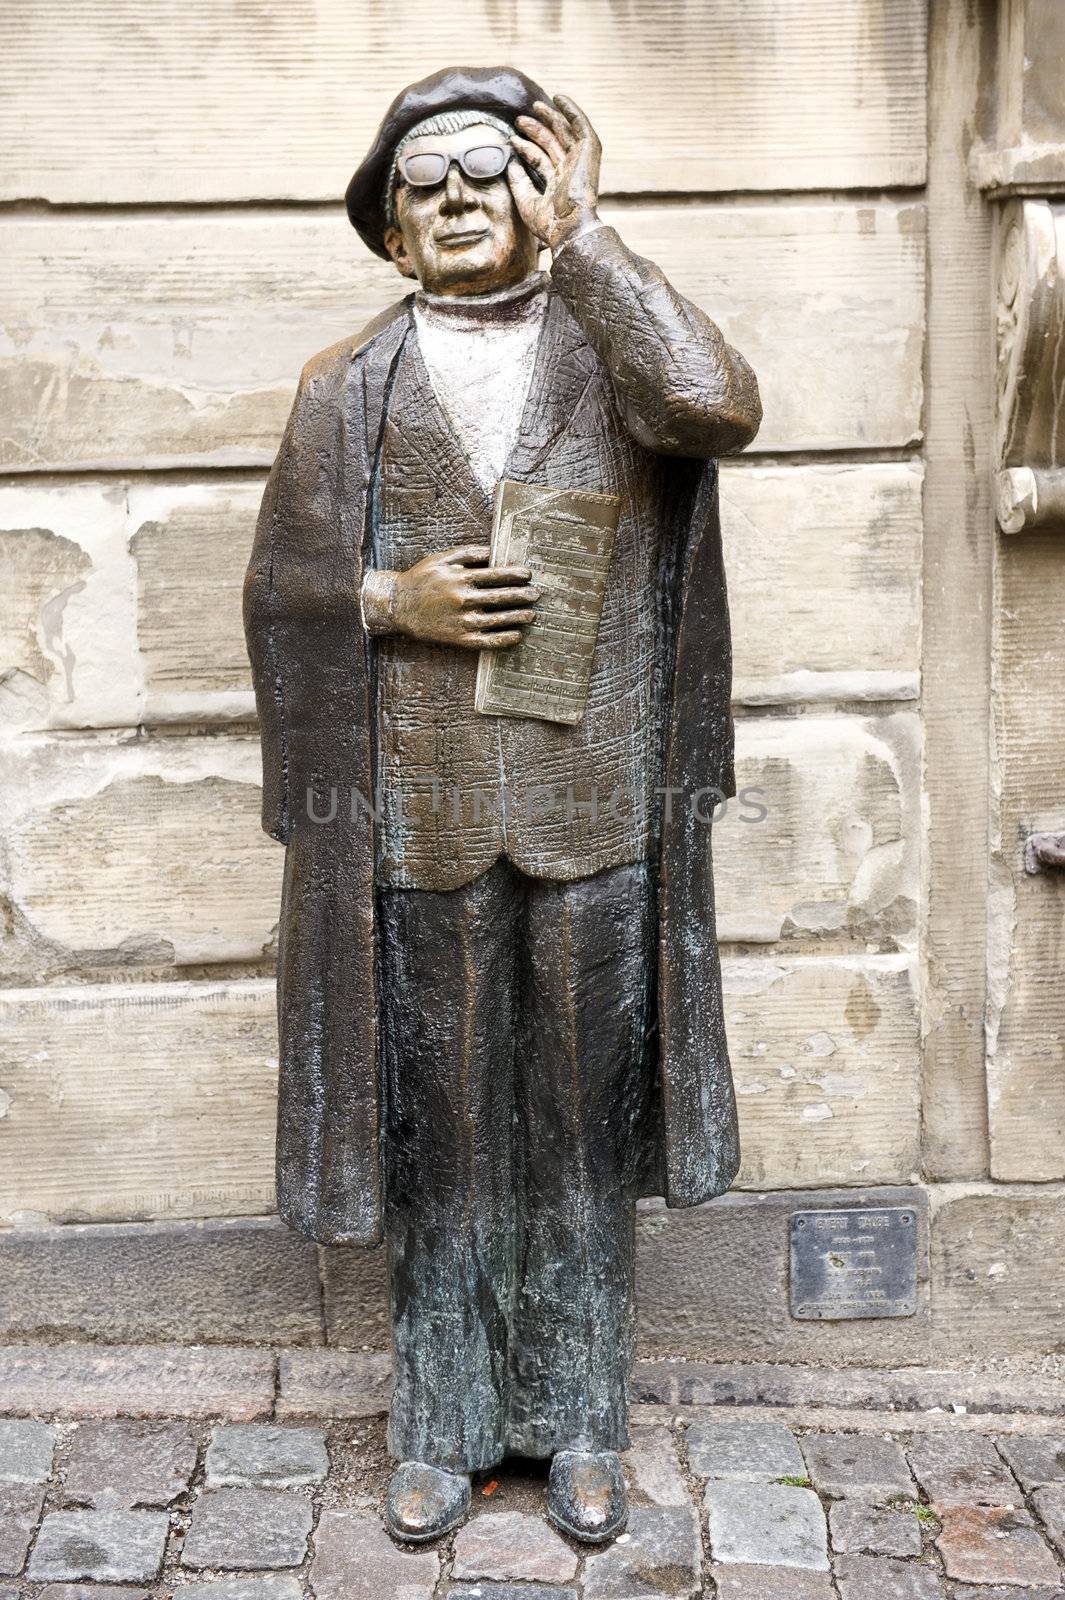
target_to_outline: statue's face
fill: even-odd
[[[484,293],[514,285],[536,268],[539,245],[518,214],[505,172],[487,181],[471,179],[456,161],[448,167],[446,179],[434,187],[417,187],[399,178],[395,198],[398,227],[387,228],[384,241],[395,264],[404,275],[417,278],[427,292],[446,295]],[[454,158],[488,144],[510,150],[505,134],[483,123],[449,134],[420,136],[404,148],[404,157],[432,151]]]

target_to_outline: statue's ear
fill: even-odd
[[[398,271],[404,276],[410,278],[416,278],[416,274],[399,227],[392,225],[384,231],[383,240],[386,248]]]

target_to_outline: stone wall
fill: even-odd
[[[975,1295],[1008,1344],[1052,1345],[1047,1318],[985,1274],[998,1263],[1014,1285],[1034,1204],[1053,1207],[1063,1169],[1061,1033],[1034,993],[1015,991],[989,1142],[985,1066],[992,544],[985,451],[992,409],[989,208],[966,168],[993,8],[943,0],[929,26],[924,0],[749,0],[452,4],[446,18],[423,0],[160,7],[142,0],[11,0],[0,61],[5,152],[0,363],[7,396],[0,449],[0,550],[11,576],[0,597],[0,1221],[17,1231],[57,1224],[256,1216],[272,1209],[273,972],[282,851],[258,832],[258,750],[239,613],[240,584],[262,486],[303,361],[395,299],[399,280],[353,236],[337,199],[385,104],[402,84],[453,58],[512,61],[584,104],[604,138],[604,214],[714,315],[759,371],[767,415],[756,447],[722,473],[725,533],[734,607],[740,784],[764,790],[765,822],[732,808],[715,835],[725,973],[745,1153],[736,1196],[695,1218],[644,1219],[675,1242],[656,1264],[646,1325],[653,1347],[750,1355],[748,1319],[723,1316],[755,1288],[774,1328],[765,1353],[810,1359],[810,1329],[788,1319],[782,1266],[755,1272],[759,1252],[782,1250],[789,1192],[901,1190],[930,1215],[931,1271],[918,1324],[844,1324],[832,1352],[871,1365],[921,1359],[930,1318],[967,1322]],[[1009,806],[1051,806],[1052,751],[1033,777],[1017,752]],[[1007,696],[1029,694],[1019,645],[999,629],[995,656]],[[1055,551],[1014,579],[1019,604],[1045,606]],[[1026,1109],[1024,1049],[1041,1086],[1040,1114]]]

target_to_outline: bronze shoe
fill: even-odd
[[[417,1462],[403,1462],[393,1474],[386,1497],[385,1520],[387,1531],[395,1540],[407,1543],[425,1543],[444,1536],[464,1520],[469,1511],[471,1494],[469,1477]]]
[[[551,1464],[548,1489],[548,1518],[559,1530],[582,1542],[603,1543],[615,1538],[624,1528],[628,1511],[624,1476],[618,1455],[611,1451],[590,1452],[565,1450],[556,1453]]]

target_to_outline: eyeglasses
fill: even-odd
[[[442,152],[426,151],[400,156],[397,163],[400,172],[407,183],[416,188],[433,188],[444,182],[452,164],[458,164],[465,175],[474,182],[488,182],[501,176],[510,160],[512,152],[509,148],[493,144],[475,147],[459,154],[449,155]]]

